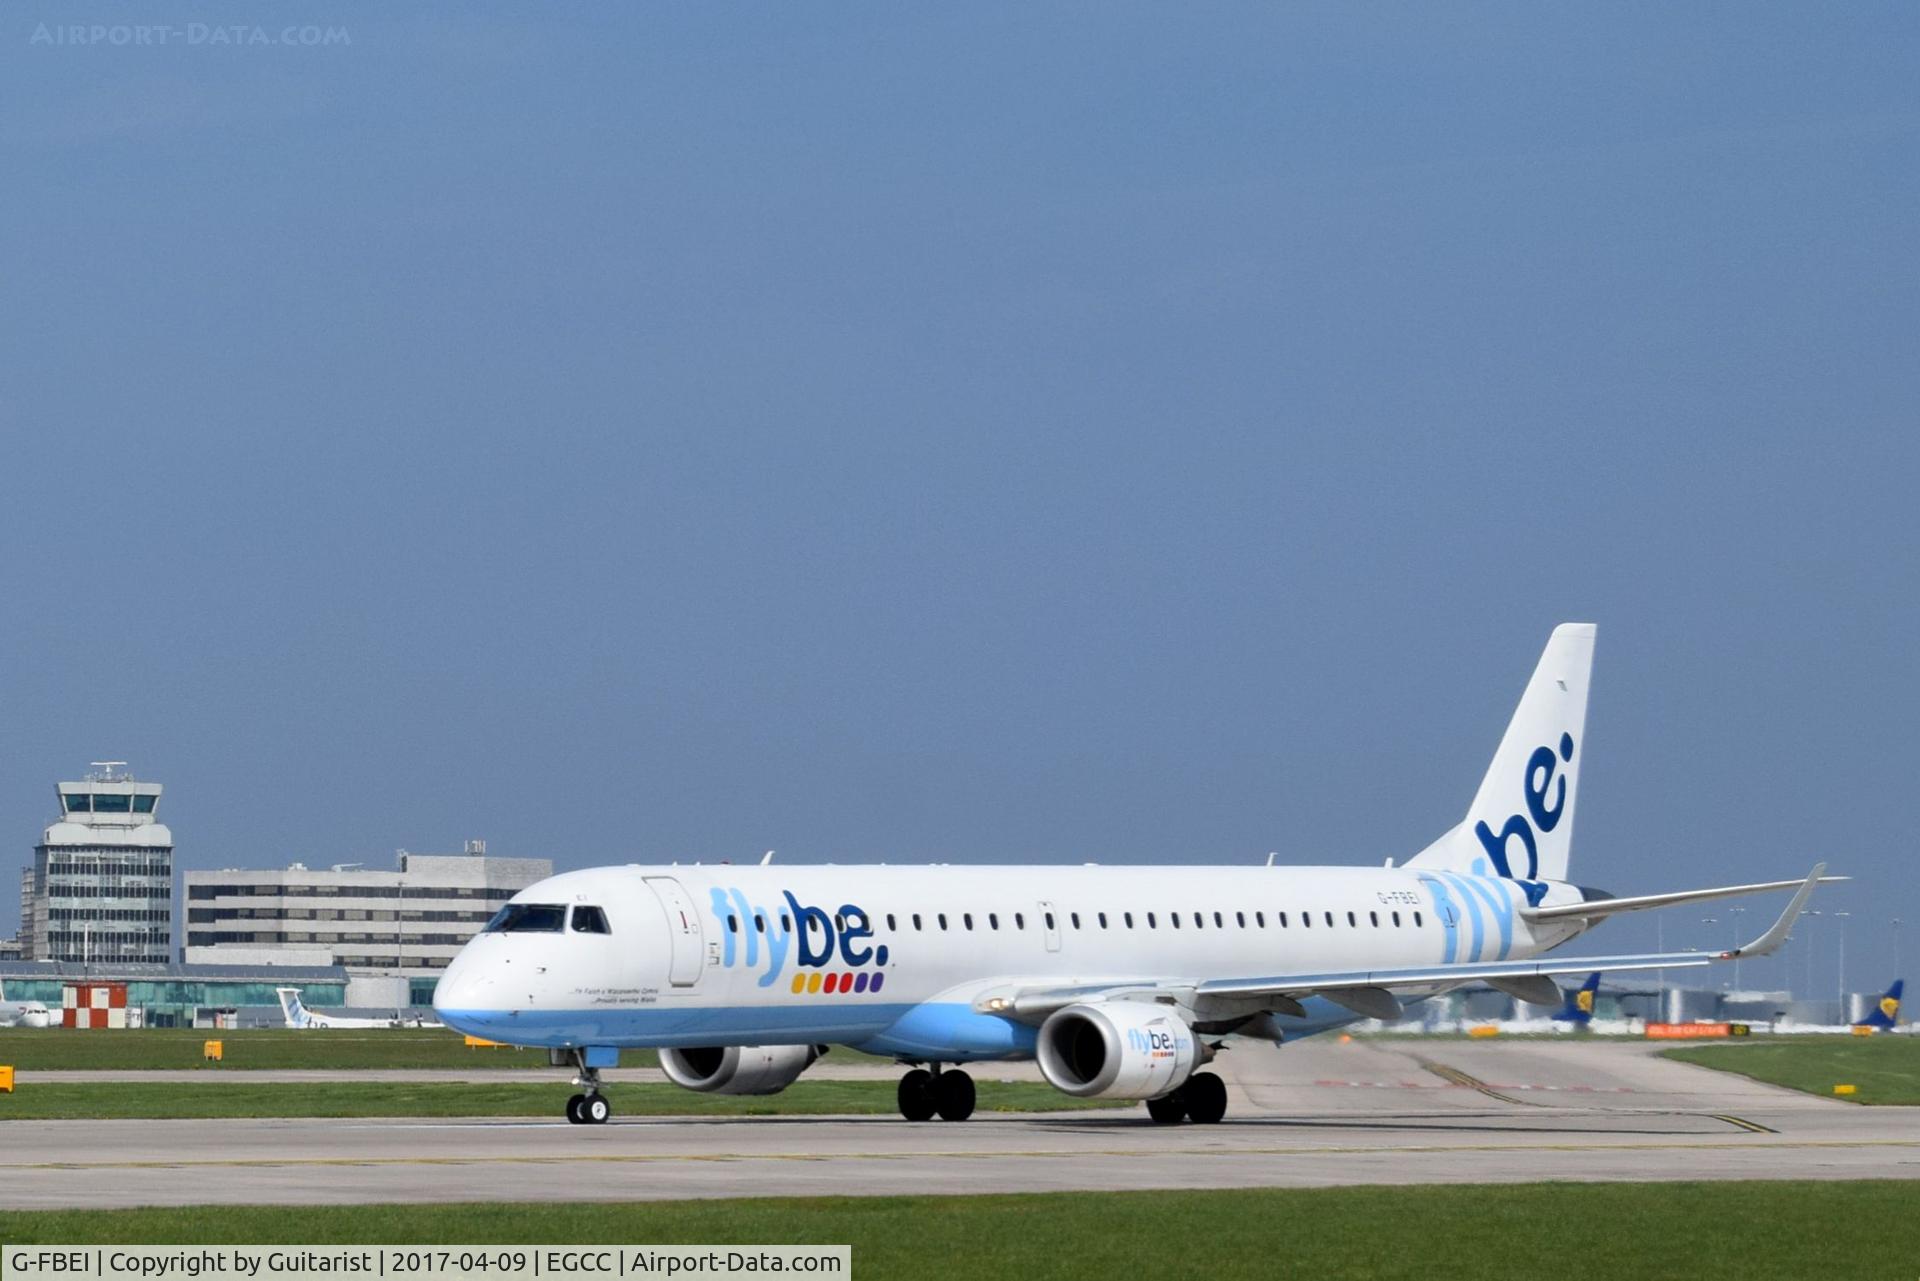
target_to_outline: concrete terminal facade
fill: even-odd
[[[405,980],[406,991],[394,991],[379,1004],[430,1005],[434,982],[456,953],[514,893],[552,874],[551,859],[489,857],[482,841],[469,841],[463,854],[435,855],[398,852],[396,871],[379,871],[343,864],[324,871],[295,864],[283,870],[229,870],[185,873],[186,960],[189,964],[338,966],[357,976],[378,974]]]

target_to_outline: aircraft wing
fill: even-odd
[[[1560,998],[1552,976],[1597,971],[1636,971],[1698,967],[1717,961],[1766,955],[1778,949],[1824,873],[1825,863],[1816,865],[1772,927],[1748,945],[1725,952],[1679,952],[1557,958],[1253,976],[1189,981],[998,988],[983,992],[974,1003],[975,1010],[1036,1024],[1063,1006],[1084,1002],[1122,999],[1169,1000],[1196,1010],[1236,1006],[1250,1011],[1265,1008],[1296,1015],[1305,1012],[1298,1002],[1304,997],[1321,996],[1366,1017],[1393,1019],[1401,1013],[1394,989],[1428,989],[1468,982],[1485,982],[1524,998],[1556,1003]]]

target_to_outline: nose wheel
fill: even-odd
[[[566,1106],[566,1117],[569,1122],[575,1124],[604,1124],[611,1115],[610,1106],[604,1096],[596,1094],[578,1094],[570,1098]]]
[[[569,1123],[593,1125],[604,1124],[611,1116],[611,1108],[601,1091],[600,1071],[582,1064],[573,1084],[584,1087],[584,1091],[569,1098],[564,1112]]]

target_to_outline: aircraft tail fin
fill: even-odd
[[[286,1026],[293,1028],[304,1028],[310,1026],[312,1019],[301,1002],[299,988],[282,987],[276,989],[280,1002]]]
[[[1554,629],[1464,820],[1412,859],[1410,865],[1505,877],[1527,885],[1529,901],[1537,904],[1544,895],[1543,881],[1567,879],[1570,863],[1570,847],[1596,629],[1593,624],[1567,623]]]
[[[1581,1029],[1589,1025],[1594,1013],[1596,995],[1601,976],[1600,972],[1591,973],[1580,988],[1566,991],[1564,1006],[1550,1017],[1554,1020],[1568,1022]]]
[[[1878,1002],[1876,1008],[1853,1026],[1890,1030],[1896,1028],[1905,981],[1897,978]]]

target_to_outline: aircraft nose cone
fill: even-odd
[[[494,985],[465,953],[455,957],[436,984],[433,1001],[435,1012],[444,1024],[463,1031],[475,1032],[475,1026],[493,1003],[488,996]]]

